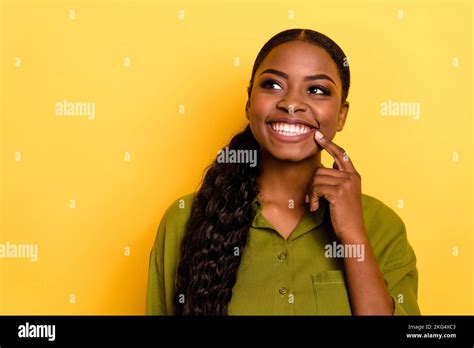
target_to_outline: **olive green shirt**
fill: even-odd
[[[316,212],[306,212],[287,240],[270,224],[262,214],[262,203],[255,199],[253,203],[255,215],[249,231],[248,245],[242,253],[242,258],[228,310],[228,315],[352,315],[347,285],[344,275],[344,266],[339,244],[335,236],[330,219],[328,202],[322,199],[319,208]],[[394,211],[376,198],[363,194],[362,198],[365,227],[372,247],[387,286],[394,302],[394,315],[420,315],[417,301],[418,275],[414,251],[408,242],[404,223]],[[195,192],[176,200],[166,211],[159,226],[154,244],[150,254],[146,307],[146,315],[173,315],[176,274],[180,259],[180,246],[190,214]],[[353,249],[351,254],[346,251],[346,255],[360,259],[362,254]]]

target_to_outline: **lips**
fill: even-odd
[[[285,123],[291,125],[296,125],[298,124],[307,126],[314,129],[318,129],[320,128],[314,125],[310,122],[304,120],[291,118],[281,117],[276,117],[278,118],[273,118],[267,121],[267,123],[271,123],[270,124],[279,122],[281,123]]]
[[[295,136],[305,134],[311,131],[312,128],[307,126],[307,125],[299,123],[290,124],[282,122],[272,122],[274,123],[270,123],[270,125],[275,132],[288,136]]]
[[[296,125],[295,123],[291,125],[279,122],[273,123],[267,123],[267,127],[274,138],[282,142],[289,143],[295,143],[303,140],[313,135],[316,130],[316,128],[311,127],[311,128],[305,125],[301,124]],[[287,127],[285,128],[281,128],[280,124]],[[294,128],[289,128],[289,131],[287,131],[288,127],[296,127]]]

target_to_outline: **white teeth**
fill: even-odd
[[[271,126],[273,130],[280,134],[282,134],[286,136],[295,136],[303,134],[305,134],[311,131],[311,130],[308,126],[301,124],[290,124],[282,122],[274,122],[276,123],[271,123]]]

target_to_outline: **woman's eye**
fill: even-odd
[[[310,94],[320,94],[329,95],[329,93],[324,89],[320,87],[316,86],[311,86],[309,90],[316,90],[319,92],[313,93]]]
[[[267,87],[270,86],[276,85],[280,87],[281,90],[281,88],[275,81],[271,80],[266,80],[262,82],[261,87],[265,88],[269,88]],[[272,87],[271,89],[273,89]]]
[[[272,80],[266,80],[262,82],[260,86],[263,88],[268,89],[275,89],[270,87],[274,86],[278,86],[280,90],[281,89],[283,89],[281,87],[276,81]],[[325,89],[321,87],[317,86],[313,86],[308,89],[310,90],[314,90],[318,91],[315,93],[311,93],[309,94],[324,95],[330,95],[330,93]]]

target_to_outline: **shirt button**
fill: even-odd
[[[282,261],[283,260],[286,258],[286,254],[282,252],[278,254],[278,259]]]
[[[279,292],[281,295],[285,295],[288,291],[289,290],[285,287],[281,287],[279,290]]]

